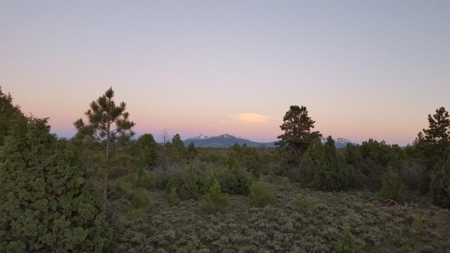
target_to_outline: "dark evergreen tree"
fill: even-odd
[[[255,178],[259,178],[259,177],[263,171],[262,170],[264,165],[260,163],[261,160],[256,148],[249,147],[244,143],[241,148],[239,153],[237,153],[239,164],[243,164],[242,165],[246,170],[251,172]]]
[[[179,134],[178,133],[174,135],[171,142],[171,156],[173,160],[179,161],[184,158],[185,158],[186,152],[184,144]]]
[[[198,155],[198,151],[193,142],[192,140],[190,144],[189,144],[187,149],[188,155],[190,159],[194,159]]]
[[[9,93],[7,94],[3,93],[0,85],[0,146],[3,146],[4,140],[4,139],[8,134],[15,120],[19,118],[23,118],[24,117],[21,111],[20,110],[19,106],[14,106],[12,102],[12,98],[10,94]]]
[[[241,149],[241,146],[237,143],[235,143],[231,148],[238,153],[240,153]]]
[[[10,134],[6,139],[4,148],[0,155],[0,252],[101,252],[111,246],[113,238],[112,230],[106,222],[100,208],[102,201],[101,197],[87,187],[85,178],[80,170],[76,167],[76,156],[68,149],[66,140],[58,140],[55,135],[49,133],[49,128],[46,119],[20,119],[11,130]]]
[[[314,169],[314,173],[312,185],[315,189],[326,191],[336,191],[349,189],[353,168],[346,164],[344,156],[336,151],[335,143],[331,136],[329,136],[325,145],[322,145],[321,141],[318,137],[305,154],[302,160],[303,163],[312,165]]]
[[[174,135],[171,142],[172,142],[172,145],[178,148],[184,148],[184,144],[182,140],[181,139],[180,135],[178,133]]]
[[[283,118],[283,124],[279,127],[285,132],[276,138],[281,139],[275,144],[281,148],[286,147],[292,151],[293,155],[293,160],[296,160],[304,154],[310,145],[316,138],[321,136],[320,131],[312,131],[315,122],[308,115],[307,107],[294,105],[290,106],[290,110],[286,112],[285,116]]]
[[[392,199],[398,201],[403,201],[407,191],[407,188],[405,184],[401,179],[398,170],[396,170],[391,167],[389,167],[387,171],[383,174],[382,181],[382,186],[380,192],[381,197],[385,198],[386,199]]]
[[[136,147],[138,148],[137,152],[139,153],[137,159],[139,163],[138,165],[142,166],[146,169],[148,170],[152,170],[157,164],[158,158],[158,151],[157,153],[158,146],[152,134],[147,133],[141,136],[140,136],[136,143]]]
[[[397,170],[400,170],[407,158],[406,152],[397,145],[389,145],[384,141],[378,142],[377,140],[369,139],[368,141],[364,141],[362,145],[356,146],[351,145],[349,149],[346,152],[347,158],[346,156],[347,163],[351,165],[365,177],[366,185],[367,188],[374,191],[379,191],[382,184],[382,175],[386,172],[388,167],[391,167]]]
[[[433,200],[433,204],[446,208],[450,208],[450,156],[448,156],[446,160],[441,162],[434,167],[431,173],[431,177],[430,190]]]
[[[414,153],[417,159],[424,164],[425,170],[422,172],[420,189],[422,193],[428,193],[431,178],[430,177],[431,172],[436,166],[438,164],[445,161],[450,151],[450,120],[448,112],[446,111],[444,107],[439,107],[434,115],[428,115],[429,129],[423,129],[423,135],[421,131],[414,142]]]
[[[450,121],[449,114],[444,107],[440,107],[433,116],[428,115],[429,129],[422,129],[425,134],[425,139],[430,142],[434,144],[440,144],[447,145],[450,141]]]

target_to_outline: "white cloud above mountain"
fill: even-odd
[[[268,122],[269,116],[259,114],[251,113],[243,113],[235,115],[230,115],[229,117],[234,120],[248,122],[260,123],[264,123]]]

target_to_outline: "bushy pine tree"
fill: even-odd
[[[229,196],[221,192],[220,182],[216,181],[215,182],[212,187],[211,185],[210,191],[205,197],[202,203],[202,208],[206,213],[211,214],[217,213],[219,211],[223,212],[224,211],[228,208],[230,201]]]
[[[102,202],[101,197],[87,187],[85,178],[80,170],[75,166],[75,155],[68,150],[66,141],[57,139],[55,135],[50,134],[46,119],[23,119],[18,121],[6,139],[4,148],[0,156],[0,221],[0,252],[101,252],[112,245],[113,233],[100,210]]]
[[[407,190],[406,184],[401,180],[400,176],[398,171],[390,167],[389,167],[388,171],[383,174],[382,181],[382,186],[380,192],[380,194],[383,198],[388,199],[392,199],[398,201],[399,201],[403,200],[406,194]]]
[[[292,105],[283,118],[283,124],[279,127],[285,132],[276,138],[281,139],[274,144],[282,148],[287,147],[292,153],[292,157],[289,159],[294,162],[297,162],[302,155],[303,155],[314,140],[319,137],[322,136],[319,131],[312,131],[315,122],[308,116],[308,112],[306,107],[302,106]]]
[[[444,161],[450,151],[450,118],[449,114],[444,107],[439,107],[434,115],[428,115],[428,119],[429,125],[428,129],[423,129],[423,135],[421,131],[414,143],[417,155],[421,158],[421,162],[426,166],[421,176],[422,180],[421,181],[420,189],[422,193],[427,193],[430,189],[431,176],[432,172],[436,166]]]
[[[5,138],[8,134],[15,120],[19,118],[23,118],[24,117],[21,111],[20,110],[19,106],[14,106],[12,102],[12,98],[10,94],[9,93],[7,94],[3,93],[0,85],[0,146],[3,146],[4,140]]]
[[[303,163],[310,164],[314,167],[314,175],[312,184],[314,188],[324,191],[339,191],[348,189],[351,179],[352,167],[346,164],[344,156],[336,151],[335,143],[331,136],[329,136],[324,146],[318,137],[308,150],[302,160]]]
[[[157,147],[158,149],[157,144],[152,134],[147,133],[141,136],[140,136],[136,142],[136,146],[137,150],[136,159],[138,162],[138,166],[142,166],[144,169],[151,170],[157,165],[158,158]]]
[[[430,189],[433,200],[433,204],[446,208],[450,208],[450,156],[448,156],[447,160],[435,166],[431,174],[431,180]]]
[[[250,202],[254,205],[259,207],[263,207],[267,205],[272,203],[275,199],[274,195],[270,190],[268,186],[263,177],[259,177],[261,178],[256,182],[251,185],[250,190],[249,196]]]

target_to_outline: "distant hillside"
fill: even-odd
[[[206,147],[223,148],[227,148],[232,146],[236,143],[242,146],[244,144],[250,147],[259,147],[263,145],[267,147],[275,147],[275,141],[267,143],[256,142],[246,139],[238,137],[233,136],[228,134],[224,134],[217,136],[209,137],[202,134],[196,137],[189,138],[183,141],[184,145],[188,146],[192,141],[196,147]],[[342,138],[336,138],[335,141],[336,148],[345,148],[348,143],[352,143],[350,140]],[[322,136],[322,143],[326,143],[326,138]]]
[[[201,135],[197,137],[190,138],[183,141],[185,146],[188,146],[192,141],[196,147],[204,147],[225,148],[230,147],[237,143],[242,146],[244,144],[250,147],[259,147],[263,145],[267,147],[275,147],[274,142],[267,143],[263,143],[251,141],[247,139],[242,138],[233,136],[228,134],[222,134],[222,135],[211,137]]]

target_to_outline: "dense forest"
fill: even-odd
[[[284,116],[276,148],[259,147],[255,148],[237,144],[230,148],[197,148],[193,143],[185,147],[179,133],[170,138],[165,131],[162,143],[157,143],[150,132],[137,137],[133,131],[134,124],[124,102],[116,103],[112,87],[89,104],[87,100],[85,114],[73,119],[77,134],[69,140],[51,134],[47,119],[24,115],[9,93],[4,93],[0,88],[0,252],[450,252],[450,116],[443,106],[428,116],[428,128],[418,130],[417,138],[405,148],[370,139],[360,145],[348,144],[346,148],[337,149],[331,135],[324,144],[320,141],[321,133],[314,130],[314,121],[304,106],[291,106]]]

